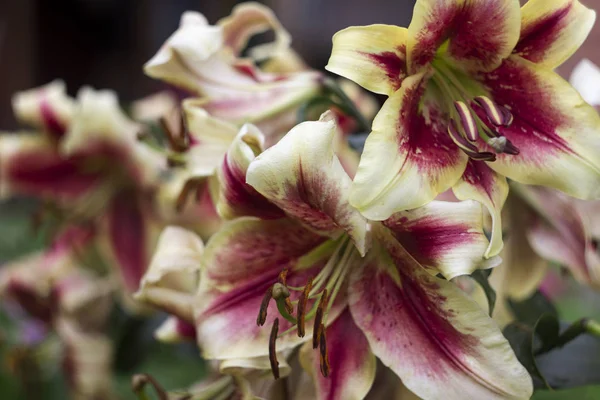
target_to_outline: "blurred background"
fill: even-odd
[[[38,86],[58,78],[63,79],[73,96],[82,85],[90,85],[98,89],[108,88],[117,91],[123,102],[128,102],[152,93],[163,87],[142,73],[142,65],[153,56],[162,43],[177,28],[181,14],[186,10],[199,10],[213,23],[230,13],[232,7],[240,1],[224,0],[0,0],[0,130],[17,129],[10,105],[11,96],[16,91]],[[267,0],[261,2],[273,8],[284,26],[292,34],[293,46],[312,67],[322,69],[330,55],[332,34],[346,26],[385,23],[406,26],[410,22],[414,0]],[[202,372],[194,346],[176,350],[153,343],[132,342],[120,336],[120,347],[127,350],[125,360],[119,359],[122,376],[118,377],[123,393],[127,393],[132,366],[157,375],[171,387],[188,384]],[[42,245],[28,235],[25,221],[29,211],[21,204],[0,208],[0,237],[8,238],[9,245],[0,244],[0,263]],[[585,316],[599,317],[598,296],[573,285],[561,289],[558,307],[565,319],[572,320]],[[574,65],[583,58],[588,58],[600,65],[600,28],[598,24],[579,53],[560,68],[559,72],[567,79]],[[566,392],[545,392],[536,395],[535,399],[600,399],[600,390],[591,386]],[[20,399],[23,394],[3,371],[6,358],[0,359],[0,399]],[[136,330],[146,330],[149,338],[153,327],[129,320],[124,322],[117,317],[117,322],[132,325],[119,328],[137,338]],[[600,10],[600,0],[583,0],[590,7]],[[61,391],[60,384],[48,388],[48,399],[64,397],[50,395],[51,390]],[[151,354],[143,360],[136,358],[140,354]]]

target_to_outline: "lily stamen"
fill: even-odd
[[[320,358],[320,367],[322,375],[326,378],[330,375],[330,365],[327,351],[325,327],[321,324],[320,346],[319,348]]]
[[[319,302],[315,317],[313,332],[313,349],[316,349],[318,347],[323,328],[323,324],[322,322],[324,314],[324,310],[327,303],[328,298],[328,294],[327,289],[324,289]]]
[[[279,320],[280,319],[276,318],[273,324],[272,329],[270,334],[269,345],[269,358],[272,372],[275,379],[279,379],[280,376],[279,371],[279,363],[277,359],[276,350],[276,341],[278,333],[279,325]]]
[[[297,311],[298,321],[297,325],[298,329],[298,337],[305,337],[305,316],[306,308],[308,300],[309,293],[312,288],[312,278],[310,278],[307,283],[302,293],[298,302]]]
[[[455,101],[454,105],[457,112],[467,139],[472,142],[476,142],[479,137],[478,128],[474,118],[469,108],[464,102],[460,101]]]
[[[257,325],[259,326],[263,326],[266,321],[267,313],[268,306],[273,294],[273,286],[271,286],[267,291],[264,296],[262,300],[257,319]]]

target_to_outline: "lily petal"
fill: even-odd
[[[499,131],[521,151],[518,155],[498,154],[495,162],[489,162],[488,166],[503,175],[520,183],[543,185],[555,188],[575,197],[587,199],[600,197],[600,142],[597,134],[600,130],[600,118],[595,110],[585,102],[573,88],[553,71],[537,68],[535,64],[516,56],[511,56],[496,70],[486,76],[484,80],[497,103],[506,106],[515,118],[509,127],[498,127]]]
[[[329,71],[344,77],[353,81],[370,91],[381,94],[390,95],[400,88],[403,79],[407,76],[406,59],[406,43],[407,29],[391,25],[378,24],[369,26],[355,27],[350,27],[336,33],[333,37],[333,46],[331,56],[325,68]]]
[[[488,247],[484,254],[486,258],[492,257],[498,255],[503,246],[501,211],[509,192],[509,188],[505,177],[497,173],[488,167],[485,162],[469,160],[466,170],[458,183],[454,185],[453,192],[458,199],[465,200],[475,200],[485,206],[492,218],[492,224],[491,239]]]
[[[337,128],[332,113],[325,113],[319,121],[304,122],[295,127],[275,145],[261,154],[249,166],[246,179],[249,184],[292,217],[315,231],[335,238],[344,232],[349,234],[362,254],[366,253],[367,241],[367,221],[347,202],[351,181],[334,152],[334,141]]]
[[[251,57],[256,61],[261,61],[286,51],[289,47],[291,42],[291,35],[284,29],[271,9],[259,3],[250,2],[237,5],[233,9],[231,15],[216,22],[223,29],[223,41],[224,45],[232,50],[238,56],[247,45],[250,38],[254,35],[266,32],[272,30],[276,39],[270,43],[266,43],[252,47],[249,52]]]
[[[596,16],[595,12],[581,4],[578,0],[530,0],[521,8],[521,35],[515,49],[515,53],[526,59],[546,68],[553,69],[559,66],[571,56],[581,45],[585,40],[593,27]]]
[[[573,70],[570,78],[570,82],[574,88],[578,91],[586,102],[595,107],[600,106],[600,68],[588,59],[582,59]]]
[[[520,188],[525,191],[528,200],[542,216],[535,221],[527,232],[527,237],[534,250],[545,259],[557,262],[569,268],[574,277],[579,281],[600,288],[600,256],[592,242],[586,223],[579,213],[574,200],[561,193],[544,188],[532,187]]]
[[[73,100],[66,94],[66,90],[64,82],[56,80],[44,86],[15,94],[12,100],[13,109],[16,117],[20,121],[36,128],[40,128],[52,138],[57,139],[61,138],[66,131],[71,121],[74,112],[75,104]]]
[[[170,316],[158,327],[154,333],[154,337],[158,340],[164,343],[176,343],[188,341],[194,341],[196,337],[196,333],[195,326],[187,321],[186,321],[174,316]]]
[[[264,219],[271,219],[285,217],[284,212],[258,192],[246,182],[246,174],[250,164],[263,150],[265,138],[257,128],[249,124],[243,126],[224,158],[222,165],[218,170],[219,186],[219,198],[216,206],[220,216],[225,219],[231,219],[242,216],[255,216]]]
[[[149,263],[150,251],[153,247],[155,238],[152,233],[153,223],[146,213],[145,206],[135,193],[128,191],[123,191],[112,199],[105,222],[105,237],[108,254],[113,257],[117,268],[127,292],[132,293],[138,290],[142,278]]]
[[[141,280],[140,288],[134,297],[138,300],[159,308],[190,322],[193,322],[193,294],[197,289],[200,270],[201,257],[204,249],[202,241],[195,233],[176,226],[169,226],[163,230],[159,238],[155,253],[146,272]]]
[[[435,277],[425,271],[393,238],[383,238],[381,252],[373,252],[364,268],[354,270],[349,295],[349,304],[354,320],[364,333],[374,354],[397,374],[411,391],[425,399],[463,399],[467,392],[472,398],[491,399],[529,399],[533,390],[531,378],[525,369],[517,360],[515,354],[497,326],[476,303],[452,283]]]
[[[195,317],[199,344],[206,359],[222,359],[267,356],[270,328],[278,313],[274,300],[269,304],[265,326],[257,326],[256,320],[265,292],[276,282],[280,273],[288,268],[288,285],[299,286],[304,285],[308,276],[324,265],[328,258],[316,260],[313,267],[294,272],[298,259],[324,242],[325,238],[315,234],[289,219],[265,221],[247,217],[228,222],[208,242],[203,259],[200,287],[196,297]],[[277,338],[277,351],[281,351],[307,340],[310,334],[300,339],[295,331]],[[283,332],[292,326],[280,316],[279,332]]]
[[[434,268],[443,274],[446,279],[450,280],[460,275],[469,274],[480,268],[489,268],[498,264],[499,260],[484,260],[483,255],[489,243],[483,231],[483,217],[481,206],[475,201],[452,202],[434,201],[425,206],[409,211],[400,212],[393,215],[383,223],[403,246],[421,265]]]
[[[32,195],[38,197],[60,201],[65,200],[77,200],[99,185],[102,177],[97,173],[86,171],[82,168],[82,157],[65,157],[58,153],[53,144],[46,138],[40,135],[24,134],[5,134],[0,137],[0,197],[4,198],[17,194]]]
[[[401,88],[387,100],[373,122],[373,131],[367,138],[350,196],[350,203],[357,208],[368,218],[374,220],[385,220],[395,212],[419,207],[431,201],[439,194],[450,188],[461,177],[467,162],[467,157],[452,141],[447,133],[444,116],[432,99],[422,99],[426,78],[423,74],[404,79]]]
[[[444,56],[472,71],[489,71],[499,65],[503,59],[510,55],[519,38],[520,18],[519,0],[417,0],[414,8],[412,21],[408,29],[407,54],[409,70],[411,74],[421,71],[424,66],[431,62],[442,45],[447,42]]]
[[[376,360],[362,331],[356,326],[348,309],[346,309],[325,331],[328,356],[330,364],[331,375],[324,378],[320,372],[320,365],[319,350],[314,350],[311,343],[305,343],[300,351],[300,361],[303,367],[312,377],[316,386],[316,400],[359,400],[364,399],[374,382],[376,370]]]

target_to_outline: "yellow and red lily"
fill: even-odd
[[[137,136],[141,129],[140,125],[130,120],[121,110],[114,92],[82,88],[76,100],[69,98],[62,83],[54,82],[43,87],[16,94],[13,100],[16,115],[24,123],[33,126],[37,131],[1,135],[0,140],[0,193],[3,197],[22,195],[38,198],[45,204],[52,204],[52,210],[60,214],[62,224],[66,226],[91,224],[99,244],[104,247],[120,274],[127,292],[135,291],[146,268],[155,236],[155,225],[160,221],[153,195],[158,190],[161,176],[166,169],[166,157],[138,140]]]
[[[523,183],[550,186],[576,197],[588,199],[600,197],[600,118],[569,84],[552,71],[575,52],[585,39],[595,20],[595,13],[575,0],[530,0],[521,9],[517,0],[417,0],[409,28],[386,25],[375,25],[347,28],[334,35],[332,53],[327,69],[354,81],[371,91],[389,96],[373,123],[350,195],[350,202],[370,219],[384,220],[395,212],[418,207],[428,203],[438,194],[451,188],[459,199],[474,199],[486,206],[494,219],[491,244],[485,256],[497,255],[502,246],[500,211],[508,193],[507,178]]]
[[[320,121],[302,123],[290,131],[280,142],[261,153],[259,133],[250,129],[243,130],[227,155],[221,174],[225,178],[220,199],[235,218],[227,223],[207,243],[202,259],[200,285],[194,305],[198,342],[206,358],[221,360],[270,356],[274,374],[278,376],[278,353],[302,345],[303,364],[315,378],[317,398],[363,398],[373,385],[377,357],[397,374],[408,388],[423,398],[459,398],[469,393],[478,398],[529,398],[532,390],[530,378],[495,324],[478,305],[452,283],[434,275],[440,273],[449,279],[494,265],[497,260],[483,260],[483,254],[489,243],[482,230],[482,207],[474,201],[456,203],[434,202],[423,208],[396,213],[382,223],[370,224],[348,201],[351,183],[333,149],[336,126],[331,114],[325,114]]]

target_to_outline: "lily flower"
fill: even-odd
[[[49,329],[54,330],[63,345],[62,360],[61,364],[73,399],[112,399],[112,343],[104,333],[113,304],[112,294],[115,288],[115,282],[110,278],[95,276],[81,267],[79,258],[80,254],[93,238],[89,231],[81,228],[71,227],[59,234],[50,247],[42,253],[31,255],[4,266],[0,272],[0,296],[5,300],[10,300],[16,303],[32,317],[40,321]]]
[[[246,215],[229,221],[207,243],[202,259],[199,288],[195,302],[195,320],[198,342],[206,359],[223,360],[269,356],[274,376],[279,377],[277,352],[285,352],[307,342],[313,357],[306,362],[317,386],[317,398],[362,398],[369,392],[376,374],[376,357],[392,369],[410,390],[422,398],[462,398],[467,391],[477,398],[529,398],[532,391],[531,380],[495,324],[478,305],[452,283],[435,275],[440,273],[448,279],[493,265],[481,258],[488,244],[482,229],[482,207],[474,201],[456,203],[434,202],[423,208],[397,213],[382,223],[371,224],[348,203],[351,181],[333,150],[336,127],[332,115],[327,112],[320,121],[300,123],[275,145],[260,154],[260,142],[247,130],[228,153],[223,174],[231,177],[223,187],[222,197],[234,211],[242,208]],[[239,217],[243,212],[230,212]]]
[[[141,127],[126,117],[119,107],[115,94],[109,91],[95,91],[89,88],[81,89],[76,100],[67,97],[62,83],[54,82],[46,86],[14,95],[13,103],[16,116],[39,131],[31,133],[7,134],[0,136],[0,196],[5,197],[13,195],[32,196],[52,205],[52,209],[58,212],[63,225],[91,224],[95,226],[98,243],[114,261],[121,275],[125,287],[130,293],[136,290],[145,269],[155,237],[155,228],[161,222],[152,196],[158,189],[167,166],[165,156],[136,139]]]
[[[295,121],[295,112],[300,104],[318,92],[322,75],[316,71],[262,72],[254,63],[286,54],[291,40],[288,32],[283,28],[270,9],[258,3],[250,2],[235,6],[231,15],[218,21],[216,25],[210,25],[202,14],[195,12],[183,13],[179,29],[165,43],[154,57],[146,63],[144,70],[147,75],[181,89],[189,95],[203,98],[202,107],[212,115],[240,125],[249,122],[260,124],[268,135],[282,133],[287,129],[279,130],[282,124],[289,128]],[[270,30],[274,31],[275,41],[250,48],[251,59],[239,58],[246,47],[251,36]]]
[[[334,35],[332,54],[326,69],[354,81],[370,91],[389,96],[373,123],[372,132],[367,139],[349,201],[369,219],[384,220],[395,212],[423,206],[450,187],[459,199],[473,199],[483,204],[493,217],[492,241],[485,256],[497,255],[502,247],[500,211],[508,193],[506,178],[522,183],[549,186],[579,198],[589,199],[600,197],[600,118],[569,84],[552,71],[575,52],[587,36],[595,20],[595,13],[574,0],[530,0],[520,9],[518,0],[483,1],[438,0],[417,0],[409,28],[387,25],[375,25],[347,28]]]

